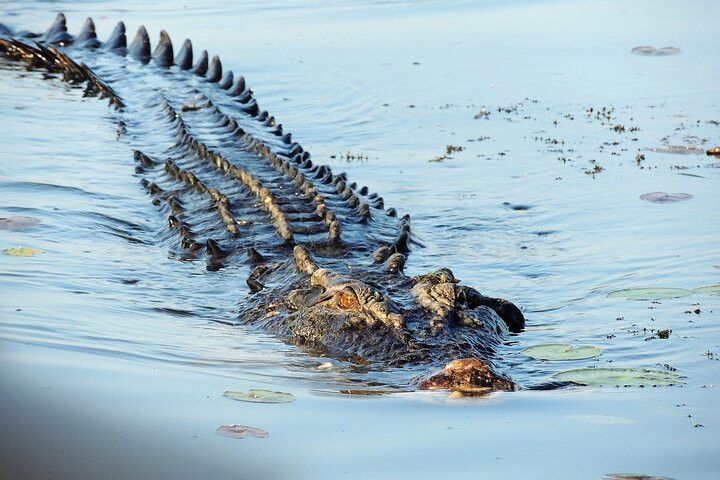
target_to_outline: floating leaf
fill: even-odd
[[[709,285],[711,286],[706,286],[693,289],[692,291],[695,293],[705,294],[716,295],[720,295],[720,285]]]
[[[258,389],[251,389],[247,392],[229,391],[224,392],[224,396],[231,399],[242,401],[260,403],[284,403],[294,401],[294,396],[290,393]]]
[[[654,55],[657,50],[656,47],[650,46],[638,46],[640,47],[635,47],[631,50],[631,54],[632,53],[640,55]]]
[[[559,372],[553,377],[561,381],[565,381],[588,386],[666,386],[680,384],[684,383],[679,379],[683,377],[675,373],[652,370],[622,369],[616,368],[582,368]]]
[[[639,474],[607,474],[604,480],[674,480],[669,477]]]
[[[669,194],[665,192],[650,192],[652,193],[647,193],[640,196],[640,199],[650,202],[655,203],[673,203],[686,200],[693,198],[692,194],[682,193],[675,193]]]
[[[673,55],[681,53],[681,49],[680,49],[676,47],[670,47],[663,47],[658,49],[655,53],[656,56],[664,56]]]
[[[602,349],[595,346],[574,346],[567,344],[542,344],[525,348],[521,353],[529,357],[539,360],[557,361],[576,360],[591,358],[598,356],[602,353]]]
[[[668,47],[657,48],[653,46],[640,46],[632,49],[630,53],[647,56],[665,56],[678,54],[682,51],[679,48],[670,46]]]
[[[18,256],[27,257],[34,256],[45,252],[40,249],[29,247],[18,247],[5,249],[3,251],[4,254],[12,256]]]
[[[41,223],[41,220],[33,217],[21,216],[14,216],[7,218],[0,218],[0,230],[18,230],[31,227]]]
[[[255,427],[239,425],[223,425],[215,429],[217,433],[223,436],[236,439],[248,437],[264,438],[269,436],[269,432]]]
[[[659,300],[686,297],[692,293],[692,291],[686,289],[661,287],[651,287],[649,288],[631,288],[618,290],[611,292],[606,296],[609,298],[625,298],[629,300]]]

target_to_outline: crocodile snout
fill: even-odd
[[[515,391],[518,387],[509,379],[499,374],[485,361],[479,358],[466,358],[454,360],[448,363],[442,371],[428,375],[419,383],[418,388],[428,390],[443,389],[465,393],[485,393],[491,391]]]

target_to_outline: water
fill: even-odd
[[[589,388],[503,394],[481,399],[448,399],[446,394],[421,392],[369,398],[331,394],[357,384],[336,361],[330,370],[316,369],[324,361],[262,334],[227,325],[246,292],[244,267],[207,273],[204,262],[182,262],[158,236],[165,220],[149,202],[133,173],[129,139],[115,140],[115,112],[64,83],[0,62],[0,217],[27,215],[44,222],[30,229],[0,232],[0,247],[31,246],[46,252],[33,258],[0,257],[0,330],[2,430],[0,470],[6,478],[168,477],[433,478],[449,474],[459,478],[603,478],[605,474],[634,472],[678,478],[716,478],[720,421],[718,297],[700,294],[656,303],[607,298],[610,290],[652,286],[691,288],[720,283],[718,161],[711,157],[653,151],[668,144],[708,148],[720,145],[717,30],[696,27],[720,18],[716,3],[475,2],[429,3],[247,3],[232,6],[203,2],[145,4],[132,2],[3,3],[2,23],[42,32],[60,10],[67,13],[71,31],[77,31],[86,16],[94,16],[101,40],[121,18],[132,32],[143,22],[153,38],[165,27],[178,45],[184,36],[220,55],[225,66],[245,75],[262,107],[272,112],[313,156],[383,195],[387,205],[411,214],[420,242],[407,265],[409,275],[446,265],[466,284],[513,300],[527,312],[528,331],[509,339],[498,362],[523,384],[547,381],[557,371],[588,365],[676,370],[686,376],[683,387],[635,389]],[[526,346],[550,342],[598,345],[605,351],[598,359],[560,363],[534,361],[519,354]],[[298,399],[287,405],[254,405],[226,400],[223,391],[268,388],[292,392]],[[272,432],[267,439],[228,440],[213,433],[220,424],[253,425]],[[655,191],[691,193],[691,200],[667,204],[645,203],[638,196]],[[682,54],[665,57],[636,56],[629,49],[645,44],[680,47]],[[668,340],[645,340],[661,327],[673,330]],[[440,162],[448,144],[464,147]],[[604,122],[594,115],[604,108],[612,114]]]

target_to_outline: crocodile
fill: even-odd
[[[464,392],[513,391],[520,387],[496,366],[497,351],[508,334],[522,332],[526,322],[520,309],[508,300],[487,296],[459,281],[448,267],[413,277],[403,272],[410,251],[420,245],[412,236],[410,217],[385,206],[383,198],[318,162],[266,111],[261,109],[244,77],[224,69],[219,58],[202,51],[198,57],[187,39],[176,53],[168,33],[162,30],[154,50],[144,25],[129,43],[124,23],[120,21],[106,42],[98,40],[93,20],[88,18],[77,36],[68,33],[65,17],[61,12],[45,33],[16,32],[0,24],[0,54],[10,61],[17,61],[83,88],[84,95],[107,99],[116,118],[118,138],[127,142],[143,189],[168,222],[159,235],[181,260],[204,259],[210,272],[243,264],[251,271],[246,281],[249,294],[237,306],[238,322],[275,335],[282,340],[320,354],[379,371],[416,367],[420,372],[409,383],[417,389],[446,389]]]

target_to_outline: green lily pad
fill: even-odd
[[[217,433],[223,436],[231,438],[242,438],[249,437],[264,438],[269,436],[269,432],[259,428],[240,425],[223,425],[216,429]]]
[[[4,249],[3,253],[10,256],[18,256],[27,257],[34,256],[45,252],[40,249],[29,247],[19,247]]]
[[[678,288],[656,287],[651,287],[649,288],[630,288],[618,290],[611,292],[606,296],[609,298],[625,298],[629,300],[659,300],[677,298],[688,296],[693,292],[690,290]]]
[[[693,289],[693,293],[707,294],[714,295],[720,295],[720,285],[709,285],[711,286],[706,286]]]
[[[251,389],[247,392],[229,391],[224,392],[224,396],[231,399],[248,402],[263,403],[282,403],[291,402],[294,400],[294,396],[290,393],[258,389]]]
[[[542,344],[525,348],[521,353],[529,357],[539,360],[557,361],[578,360],[596,357],[602,353],[602,349],[594,346],[575,346],[567,344]]]
[[[554,375],[557,380],[566,381],[589,386],[664,386],[675,385],[685,383],[680,380],[682,376],[675,373],[654,370],[634,369],[604,368],[583,368],[560,372]]]

